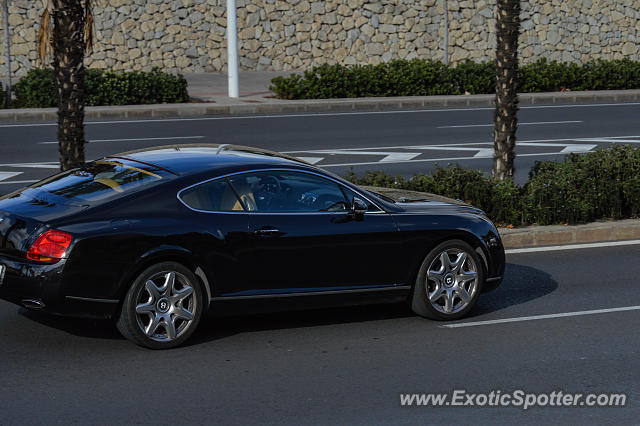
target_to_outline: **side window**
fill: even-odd
[[[233,190],[226,179],[222,179],[204,183],[184,191],[179,195],[183,202],[193,209],[205,211],[243,211],[244,209]]]
[[[349,210],[349,204],[338,184],[330,180],[312,174],[290,171],[265,171],[238,175],[228,179],[243,203],[245,209],[249,211],[270,212],[314,212],[345,211]]]

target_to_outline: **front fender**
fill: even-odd
[[[399,230],[400,240],[404,253],[405,264],[403,266],[404,270],[408,272],[405,279],[408,284],[413,285],[420,265],[429,252],[443,242],[453,239],[460,239],[471,245],[478,253],[484,262],[486,279],[490,280],[502,276],[504,272],[504,250],[498,233],[493,224],[486,218],[477,214],[465,212],[450,214],[442,214],[416,213],[410,214],[404,213],[393,215]]]

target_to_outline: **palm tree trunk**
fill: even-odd
[[[52,14],[54,26],[53,33],[53,49],[54,55],[53,62],[58,98],[58,138],[61,169],[66,170],[83,165],[85,157],[84,150],[85,146],[84,125],[84,79],[85,75],[84,60],[85,43],[84,35],[85,12],[80,0],[53,0],[53,9]]]
[[[494,116],[494,159],[493,176],[498,179],[505,180],[513,177],[517,123],[518,99],[517,89],[518,57],[518,40],[520,25],[520,0],[497,0],[497,18],[496,79],[496,106]]]

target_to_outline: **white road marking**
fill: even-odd
[[[579,144],[570,144],[572,145],[568,145],[560,152],[563,153],[578,153],[583,152],[581,153],[589,152],[597,147],[597,145]]]
[[[327,158],[314,157],[318,154],[338,155],[342,156],[375,155],[385,157],[376,161],[320,164],[324,167],[332,167],[355,166],[386,164],[394,164],[412,162],[439,162],[465,160],[471,160],[493,158],[493,148],[481,148],[476,145],[492,145],[490,142],[477,142],[479,143],[465,144],[414,145],[408,146],[382,147],[354,148],[326,150],[292,151],[286,153],[293,155],[301,154],[305,156],[310,154],[315,156],[303,158],[313,158],[315,165]],[[563,149],[557,152],[550,152],[519,154],[517,156],[542,156],[563,155],[574,152],[579,153],[589,152],[598,146],[594,144],[550,143],[552,141],[567,141],[571,139],[563,139],[559,140],[548,140],[548,142],[532,141],[517,142],[517,146],[526,147],[558,147]],[[475,152],[474,156],[415,159],[419,156],[425,154],[425,151],[452,151]],[[424,151],[422,152],[390,152],[389,149],[401,150]]]
[[[21,172],[0,172],[0,181],[3,181],[19,175],[23,173]]]
[[[174,137],[161,137],[139,138],[134,138],[112,139],[94,139],[86,141],[90,143],[103,142],[109,142],[132,141],[140,141],[163,140],[172,140],[195,139],[201,139],[205,136],[176,136]],[[58,144],[58,141],[47,141],[45,142],[39,142],[39,144]]]
[[[511,249],[505,250],[505,254],[514,254],[538,252],[558,251],[594,248],[636,245],[640,245],[640,240],[628,240],[624,241],[617,241],[594,243],[564,245],[540,247],[536,247],[516,249]]]
[[[493,158],[494,153],[494,149],[492,148],[482,148],[484,149],[480,149],[476,155],[475,154],[474,158]]]
[[[376,162],[394,163],[410,161],[414,158],[423,154],[422,152],[396,152],[374,151],[364,151],[360,149],[355,151],[338,149],[339,150],[317,150],[312,152],[315,153],[333,155],[362,155],[369,156],[373,155],[380,156],[385,157]],[[299,151],[304,153],[307,151]],[[398,147],[401,149],[404,147]]]
[[[455,146],[455,144],[450,144],[446,145],[427,145],[416,147],[397,147],[403,149],[419,149],[423,150],[456,151],[476,151],[474,158],[489,158],[493,157],[493,148],[483,148],[461,147]]]
[[[487,145],[494,146],[492,141],[484,141],[482,142],[441,143],[430,145],[385,146],[375,147],[367,147],[339,148],[340,151],[346,150],[350,151],[369,150],[409,149],[429,149],[439,147],[460,147],[476,145]],[[560,139],[538,139],[517,141],[516,146],[524,144],[524,146],[567,146],[571,144],[546,144],[548,143],[533,145],[537,143],[548,142],[569,142],[573,141],[580,142],[588,142],[592,139],[576,138],[562,138]],[[326,149],[324,150],[309,150],[283,151],[283,153],[290,154],[303,152],[310,153],[317,153],[327,151]],[[625,138],[640,138],[640,136],[618,136],[606,137],[606,136],[602,139]]]
[[[518,126],[533,125],[541,125],[560,124],[564,124],[583,123],[583,121],[558,121],[554,122],[530,122],[518,123]],[[465,125],[458,125],[438,126],[437,129],[458,128],[469,128],[488,127],[492,127],[495,125],[493,124],[487,124]]]
[[[466,322],[450,324],[446,324],[439,326],[445,328],[457,328],[478,326],[520,322],[547,319],[563,318],[570,317],[590,315],[609,313],[632,311],[640,310],[640,306],[630,306],[626,307],[612,308],[572,312],[542,315],[519,317],[493,320]]]
[[[28,167],[32,165],[54,165],[54,164],[59,166],[59,162],[40,162],[36,163],[10,163],[0,164],[0,167],[4,166],[5,167]]]
[[[392,162],[397,164],[402,163],[407,163],[436,162],[448,162],[464,160],[470,160],[487,159],[484,157],[474,157],[454,157],[442,158],[420,159],[404,161],[398,161]],[[323,168],[332,167],[358,166],[365,165],[377,165],[382,164],[378,161],[373,162],[346,163],[332,164],[324,164],[318,165]],[[555,152],[549,152],[545,153],[519,154],[518,153],[517,157],[528,156],[543,156],[564,155],[567,153]],[[392,164],[387,162],[386,164]]]
[[[1,166],[20,168],[36,168],[53,169],[57,169],[61,166],[57,163],[16,163],[12,164],[4,164],[0,165]]]
[[[396,161],[393,157],[386,160],[387,164],[411,162],[443,162],[493,158],[493,148],[471,147],[480,145],[492,146],[494,142],[464,142],[462,143],[447,143],[431,145],[389,146],[379,147],[349,148],[334,150],[322,150],[286,151],[287,154],[304,154],[298,157],[312,164],[317,164],[326,158],[316,154],[329,152],[341,154],[356,154],[364,150],[363,155],[366,151],[383,150],[387,151],[375,151],[376,155],[390,156],[398,153],[387,152],[393,149],[457,151],[476,151],[475,156],[422,159],[416,159]],[[600,141],[612,143],[640,138],[640,136],[607,136],[596,138],[579,138],[539,139],[518,141],[516,146],[563,147],[563,151],[555,152],[531,153],[527,154],[519,153],[517,157],[562,155],[572,152],[587,152],[597,147],[597,145],[587,144],[559,143],[553,142],[569,142],[573,141],[582,142]],[[48,168],[52,169],[60,167],[58,162],[41,162],[39,163],[16,163],[0,164],[0,166],[24,168]],[[378,165],[380,161],[345,163],[321,165],[323,167],[336,167],[370,165]],[[410,155],[421,155],[416,153],[406,153]]]
[[[571,144],[543,143],[525,142],[517,143],[516,141],[516,146],[521,146],[544,147],[564,147],[560,153],[581,153],[588,152],[598,147],[594,144]]]
[[[38,182],[38,180],[22,180],[20,181],[0,181],[0,185],[19,184],[25,184]]]
[[[107,124],[150,123],[159,123],[189,121],[207,121],[230,120],[262,119],[283,118],[317,117],[328,116],[379,115],[386,114],[405,114],[443,112],[478,111],[491,111],[495,109],[494,107],[472,107],[470,108],[452,108],[430,109],[387,111],[370,111],[322,113],[311,113],[268,115],[256,115],[224,117],[177,118],[171,119],[159,118],[155,119],[133,120],[95,121],[89,121],[85,122],[86,125]],[[622,103],[584,104],[572,105],[543,105],[521,106],[520,109],[544,109],[567,108],[611,107],[638,106],[640,102],[624,102]],[[29,124],[0,124],[0,128],[25,127],[57,126],[57,123],[33,123]]]
[[[612,143],[628,143],[632,144],[636,143],[640,143],[640,136],[628,136],[621,139],[619,137],[601,138],[591,138],[575,139],[578,141],[589,142]],[[636,139],[629,139],[634,138]]]
[[[315,164],[323,160],[325,158],[323,157],[296,157],[311,164]]]

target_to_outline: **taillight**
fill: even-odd
[[[72,240],[72,236],[69,234],[61,231],[53,230],[49,230],[40,235],[28,250],[27,255],[28,259],[41,262],[54,263],[63,258]]]

